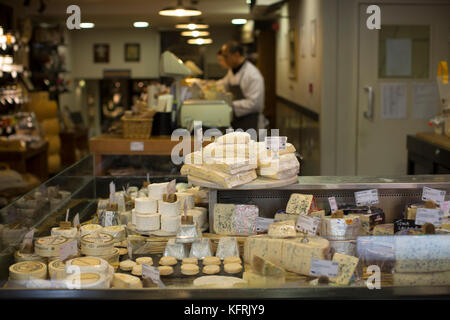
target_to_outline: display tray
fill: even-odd
[[[160,277],[162,282],[167,286],[191,286],[194,280],[199,277],[206,276],[210,275],[203,273],[203,269],[204,265],[201,259],[198,259],[199,273],[195,275],[185,275],[181,273],[181,269],[182,261],[177,259],[177,264],[172,266],[174,268],[174,272],[170,275],[166,276],[161,275]],[[153,267],[158,267],[160,259],[163,257],[163,254],[133,254],[133,261],[140,257],[151,257],[153,260]],[[224,266],[223,261],[221,261],[220,268],[220,272],[213,275],[218,276],[230,276],[235,277],[242,278],[245,267],[242,260],[242,268],[241,272],[232,274],[224,272]],[[139,278],[143,281],[144,287],[152,287],[157,286],[150,281],[145,281],[142,276],[137,276]],[[123,273],[131,275],[136,276],[132,274],[132,271],[123,271],[119,267],[115,273]],[[120,257],[120,261],[129,259],[129,255],[124,255]]]
[[[233,190],[255,190],[282,187],[298,183],[298,176],[287,179],[277,180],[260,177],[246,184],[231,188]],[[188,175],[188,180],[189,184],[212,189],[224,190],[228,190],[228,189],[209,181],[196,177]]]

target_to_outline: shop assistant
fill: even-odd
[[[252,128],[256,130],[260,128],[264,118],[262,113],[264,108],[264,80],[259,70],[249,61],[243,56],[243,47],[234,41],[230,41],[222,46],[221,53],[229,69],[226,75],[222,80],[225,87],[233,96],[232,106],[234,115],[232,126],[235,129],[242,129],[245,131]]]

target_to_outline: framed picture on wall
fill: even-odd
[[[288,44],[289,48],[288,47],[289,57],[289,78],[295,80],[297,79],[297,75],[298,55],[298,31],[294,28],[293,28],[289,30],[288,36],[289,40]]]
[[[94,44],[94,63],[109,63],[109,44]]]
[[[126,43],[125,46],[125,61],[128,62],[139,62],[140,60],[140,44],[138,43]]]

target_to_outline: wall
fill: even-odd
[[[72,75],[74,78],[93,79],[98,79],[103,78],[103,70],[108,69],[130,69],[132,78],[159,78],[159,69],[160,43],[159,32],[151,29],[132,29],[128,28],[118,29],[97,29],[74,30],[69,32],[72,49]],[[94,63],[93,58],[93,45],[96,43],[106,43],[110,45],[110,63]],[[140,43],[140,62],[125,62],[124,57],[124,47],[125,43]]]

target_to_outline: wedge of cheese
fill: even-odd
[[[214,142],[217,144],[247,144],[250,142],[251,138],[250,134],[246,132],[231,132],[216,138]]]
[[[355,271],[359,261],[359,258],[339,253],[335,253],[332,260],[339,263],[338,274],[337,278],[333,278],[329,280],[334,281],[340,285],[348,285]]]
[[[286,208],[286,213],[291,214],[301,214],[308,215],[310,209],[313,201],[313,195],[310,195],[293,193],[290,197]]]

